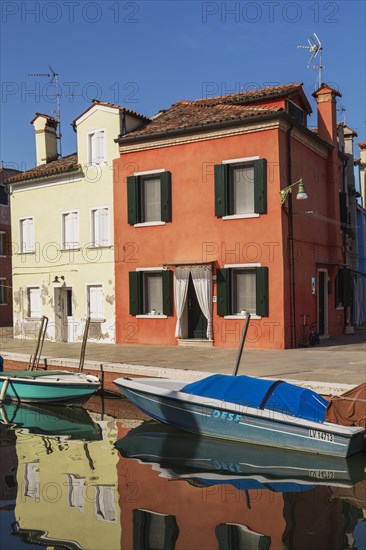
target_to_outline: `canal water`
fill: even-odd
[[[43,546],[49,549],[126,550],[329,550],[366,548],[366,506],[365,453],[346,460],[292,453],[283,450],[217,441],[186,434],[149,420],[124,398],[102,398],[95,396],[89,400],[85,408],[51,407],[47,408],[7,405],[1,406],[0,441],[0,550],[28,549]]]

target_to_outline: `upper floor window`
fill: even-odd
[[[152,224],[171,221],[171,173],[164,170],[163,172],[146,174],[146,175],[131,176],[127,178],[128,202],[128,222],[130,225],[143,224]]]
[[[245,160],[225,161],[221,164],[214,167],[215,181],[215,215],[222,218],[231,217],[248,217],[262,214],[267,212],[267,168],[265,159]]]
[[[89,142],[88,144],[89,152],[89,164],[102,164],[105,160],[105,130],[99,130],[88,134],[88,138]]]
[[[0,205],[3,205],[8,206],[9,202],[9,196],[5,185],[1,184],[0,187]]]
[[[62,237],[63,241],[62,243],[63,249],[68,249],[77,248],[80,246],[79,237],[79,215],[77,211],[70,211],[72,212],[62,213]]]
[[[289,115],[302,124],[304,124],[305,118],[304,111],[297,105],[291,101],[288,101],[288,111]]]
[[[20,251],[23,253],[34,252],[35,248],[34,235],[34,222],[33,218],[29,217],[30,218],[24,218],[19,220],[20,246]]]
[[[7,235],[5,231],[0,231],[0,256],[4,256],[8,255],[7,244]]]
[[[109,246],[109,210],[106,206],[101,208],[96,208],[91,210],[91,238],[92,246],[97,247]]]

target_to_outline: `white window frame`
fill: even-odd
[[[160,314],[147,313],[143,314],[140,314],[136,315],[136,318],[140,318],[151,319],[151,318],[158,319],[167,319],[168,316],[162,313]],[[165,267],[161,266],[159,267],[144,267],[136,268],[136,271],[143,272],[163,272]],[[145,292],[144,286],[144,282],[143,285],[143,292]]]
[[[3,243],[1,244],[0,245],[0,257],[5,257],[7,256],[6,251],[6,236],[7,232],[6,231],[0,230],[0,243]]]
[[[61,226],[62,246],[62,250],[69,250],[80,249],[80,212],[77,208],[72,210],[68,210],[61,213]],[[76,212],[77,216],[76,228],[77,238],[75,242],[70,245],[66,246],[65,237],[65,216]]]
[[[261,263],[246,263],[242,264],[224,264],[224,268],[237,269],[253,269],[256,267],[261,267]],[[239,319],[246,318],[246,314],[238,314],[234,315],[232,314],[230,315],[226,315],[225,314],[224,319]],[[259,321],[263,317],[255,314],[251,314],[251,319],[258,319]],[[231,301],[232,300],[232,296],[230,296]]]
[[[34,254],[35,252],[35,228],[34,217],[32,216],[26,216],[19,218],[18,223],[19,239],[20,249],[20,253],[23,254]],[[32,220],[33,224],[33,232],[32,236],[33,242],[29,244],[31,245],[28,250],[27,248],[29,248],[23,245],[25,245],[25,241],[23,239],[23,223],[27,220]]]
[[[86,306],[87,316],[90,317],[91,322],[105,322],[105,311],[104,306],[105,308],[104,299],[104,284],[100,282],[90,282],[85,285],[86,295]],[[102,307],[101,316],[99,317],[92,317],[90,307],[90,288],[94,288],[96,287],[101,288],[102,300]]]
[[[40,319],[42,316],[42,308],[41,291],[41,287],[37,285],[29,285],[26,287],[27,313],[26,317],[29,319]],[[30,290],[35,290],[36,288],[39,292],[39,310],[35,313],[39,313],[39,315],[32,315]]]
[[[87,134],[87,157],[89,166],[99,166],[107,164],[107,133],[106,128],[99,128],[91,130]],[[92,154],[92,143],[91,143],[93,134],[94,135],[98,133],[103,133],[103,159],[99,162],[93,161]]]
[[[249,164],[256,160],[258,160],[262,157],[258,156],[254,156],[250,157],[247,157],[231,159],[223,160],[221,164]],[[223,216],[222,219],[225,220],[243,219],[252,218],[257,218],[261,215],[254,212],[250,212],[245,214],[232,214]]]
[[[90,248],[107,248],[111,246],[111,233],[110,229],[111,221],[111,210],[110,206],[104,205],[90,208],[89,211],[90,235],[90,240],[91,244]],[[97,244],[94,221],[94,212],[101,210],[107,210],[107,227],[106,244]]]
[[[142,178],[151,176],[158,175],[167,171],[167,170],[163,168],[161,169],[150,170],[144,171],[140,171],[134,172],[134,176],[138,177],[142,177]],[[166,222],[161,220],[145,222],[140,222],[136,224],[134,224],[134,227],[144,227],[155,226],[166,225]]]
[[[2,277],[0,279],[0,306],[6,306],[8,305],[7,296],[7,279]],[[3,301],[2,300],[3,297]]]

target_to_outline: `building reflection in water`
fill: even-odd
[[[240,461],[235,454],[244,449],[234,445],[222,445],[188,436],[164,435],[160,441],[157,434],[146,431],[146,423],[136,428],[146,418],[124,400],[100,400],[96,398],[88,404],[92,412],[69,418],[61,411],[59,415],[37,411],[31,416],[11,415],[7,427],[1,426],[2,458],[0,465],[2,514],[7,506],[13,506],[14,531],[19,537],[18,542],[42,544],[46,546],[94,550],[173,550],[217,549],[222,550],[278,550],[340,549],[365,547],[365,463],[361,456],[355,461],[331,464],[334,469],[325,469],[322,460],[318,462],[291,466],[291,457],[284,467],[277,465],[271,471],[262,460],[268,453],[264,447],[259,456],[251,455]],[[116,441],[123,442],[120,453],[116,447]],[[256,469],[249,465],[259,460]],[[295,466],[303,473],[295,475]]]

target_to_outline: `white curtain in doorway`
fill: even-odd
[[[200,307],[208,322],[207,329],[207,338],[211,340],[212,338],[212,265],[207,265],[205,266],[196,266],[191,268],[191,273],[194,286]]]
[[[182,327],[182,321],[181,321],[187,296],[190,268],[180,266],[175,269],[174,284],[174,295],[177,320],[175,334],[176,337],[180,338],[183,336]]]

